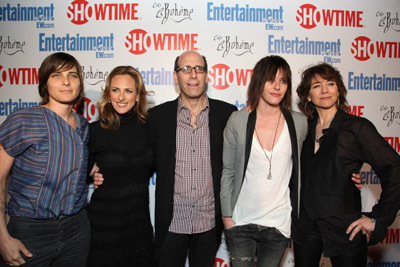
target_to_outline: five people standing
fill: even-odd
[[[148,180],[154,170],[157,174],[155,209],[155,252],[160,267],[183,266],[188,255],[190,267],[213,266],[224,225],[233,266],[253,266],[257,250],[257,266],[278,266],[292,233],[295,241],[296,266],[317,266],[322,252],[331,259],[334,266],[366,266],[366,236],[357,233],[372,234],[370,243],[374,244],[383,239],[399,208],[400,180],[400,157],[379,134],[369,121],[346,113],[346,90],[339,72],[328,64],[319,64],[304,71],[298,90],[300,100],[299,107],[309,118],[308,135],[305,115],[292,111],[291,72],[288,63],[279,56],[267,56],[256,63],[248,91],[249,112],[245,110],[235,112],[235,106],[207,97],[207,60],[195,51],[186,51],[175,59],[174,78],[179,90],[179,97],[150,109],[147,117],[146,91],[140,73],[130,66],[118,66],[109,74],[99,107],[100,120],[90,125],[89,168],[96,163],[105,178],[103,185],[93,193],[91,203],[88,208],[91,230],[85,208],[88,189],[85,183],[88,154],[88,122],[72,109],[83,97],[83,83],[80,64],[70,54],[56,53],[44,59],[39,74],[39,92],[42,98],[41,107],[17,110],[0,127],[0,243],[0,252],[7,265],[18,265],[27,262],[27,266],[84,266],[89,249],[90,234],[92,242],[88,262],[89,266],[114,265],[155,266],[152,229],[149,212]],[[351,179],[352,172],[358,172],[364,162],[370,163],[382,181],[383,194],[371,212],[362,216],[360,194]],[[7,226],[5,220],[7,181],[11,169],[7,212],[12,218]]]

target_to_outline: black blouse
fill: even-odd
[[[332,217],[340,217],[361,212],[361,199],[360,192],[355,186],[351,178],[353,172],[358,172],[364,163],[369,163],[381,180],[382,193],[379,200],[370,213],[364,213],[369,217],[377,220],[375,230],[372,234],[370,244],[374,244],[385,238],[387,227],[393,223],[400,205],[400,156],[386,141],[378,132],[374,126],[369,120],[346,113],[338,110],[329,128],[323,130],[323,134],[318,151],[314,155],[315,133],[317,118],[309,120],[309,132],[303,146],[301,161],[302,166],[301,187],[301,207],[309,215],[302,217],[312,221]]]

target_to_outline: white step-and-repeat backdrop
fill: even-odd
[[[274,54],[284,57],[292,67],[294,90],[299,82],[300,73],[305,67],[318,62],[329,62],[341,71],[347,87],[351,113],[371,120],[393,148],[400,153],[400,5],[399,0],[371,1],[360,0],[280,1],[263,0],[201,1],[98,0],[30,1],[9,1],[1,0],[0,8],[0,123],[13,111],[19,108],[38,105],[40,100],[37,93],[38,68],[43,59],[52,52],[63,51],[73,54],[82,63],[86,94],[84,114],[90,122],[97,119],[96,105],[109,72],[116,65],[131,65],[139,70],[143,76],[147,89],[155,92],[150,101],[157,104],[176,98],[178,93],[173,81],[173,64],[176,56],[186,50],[196,50],[207,57],[209,68],[208,93],[211,97],[227,101],[241,108],[245,106],[246,92],[255,63],[264,56]],[[368,266],[400,266],[399,219],[388,230],[387,237],[380,244],[369,249]],[[380,181],[370,166],[364,166],[361,172],[364,186],[362,192],[364,210],[369,210],[380,194]],[[229,263],[226,245],[224,241],[216,257],[215,267],[229,267]],[[288,249],[281,266],[293,266],[293,253]],[[152,209],[154,202],[155,175],[149,185]],[[329,260],[323,259],[321,265],[330,266]]]

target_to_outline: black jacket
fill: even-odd
[[[164,240],[168,231],[173,215],[173,202],[175,171],[176,135],[178,98],[174,100],[161,104],[149,110],[149,127],[151,140],[153,145],[156,173],[157,173],[155,199],[155,246],[159,247]],[[217,240],[220,240],[223,228],[222,221],[219,196],[220,194],[220,182],[222,171],[222,163],[223,131],[227,121],[232,112],[236,110],[236,106],[217,100],[209,99],[209,119],[211,158],[211,163],[215,202],[215,213]]]
[[[343,217],[350,214],[361,213],[361,200],[360,191],[355,187],[351,178],[353,172],[358,172],[364,163],[369,163],[381,180],[382,193],[379,200],[370,213],[365,214],[377,220],[374,232],[371,237],[370,244],[375,244],[385,237],[387,229],[393,222],[399,209],[400,191],[400,157],[396,152],[377,131],[373,124],[367,119],[348,114],[342,111],[338,111],[329,128],[322,130],[324,134],[319,149],[314,156],[315,132],[317,119],[309,119],[309,133],[304,144],[301,158],[302,170],[301,199],[301,206],[307,213],[310,219],[314,221],[319,219],[328,218],[332,216]]]

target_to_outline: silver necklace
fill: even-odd
[[[272,164],[273,151],[276,137],[281,115],[281,112],[278,119],[278,121],[275,132],[272,147],[271,154],[271,158],[268,157],[263,148],[261,144],[261,141],[258,134],[256,127],[255,128],[256,135],[259,142],[261,148],[263,152],[269,163],[269,173],[267,177],[267,179],[271,180],[272,178],[271,172]]]

